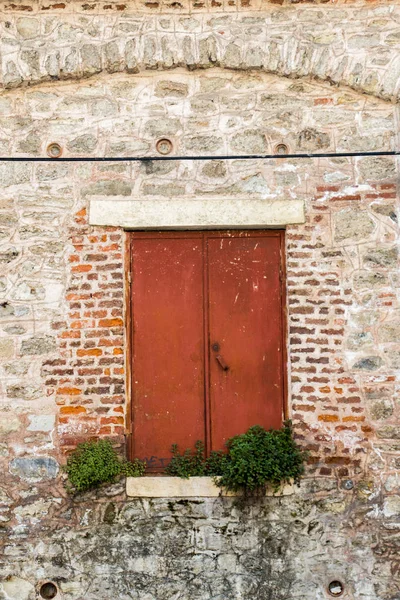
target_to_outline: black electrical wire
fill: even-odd
[[[219,160],[261,160],[278,159],[283,160],[305,158],[335,158],[393,156],[400,156],[400,151],[374,151],[372,152],[349,152],[327,153],[310,153],[288,154],[262,154],[240,155],[190,156],[172,156],[168,155],[158,156],[134,157],[60,157],[56,158],[48,157],[0,157],[0,162],[139,162],[168,161],[196,161]]]

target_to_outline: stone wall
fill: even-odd
[[[42,581],[55,580],[64,600],[131,598],[143,600],[328,598],[325,585],[336,577],[346,583],[345,599],[396,600],[400,597],[398,544],[400,443],[398,389],[400,361],[398,287],[398,168],[392,156],[324,159],[113,162],[0,162],[0,327],[1,468],[0,518],[4,556],[0,559],[1,595],[5,600],[34,600]],[[104,18],[102,4],[90,9],[76,2],[42,11],[44,5],[31,5],[30,16],[21,15],[23,2],[3,13],[2,65],[4,89],[0,97],[0,156],[44,157],[48,143],[60,142],[65,157],[153,156],[158,138],[169,137],[179,155],[269,153],[282,141],[294,152],[379,151],[398,147],[398,8],[390,5],[290,6],[233,6],[229,17],[218,7],[200,10],[165,7],[165,15],[151,16],[160,6],[117,9]],[[237,504],[233,499],[127,501],[120,485],[80,499],[67,498],[59,468],[67,450],[86,437],[106,436],[122,447],[126,430],[124,231],[88,225],[89,200],[98,197],[183,198],[302,199],[306,207],[306,224],[287,227],[289,409],[299,442],[310,451],[307,479],[295,496]]]

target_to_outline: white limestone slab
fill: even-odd
[[[147,498],[160,498],[181,497],[185,498],[194,497],[205,497],[234,496],[241,495],[222,491],[213,481],[213,477],[192,477],[188,479],[184,479],[179,477],[155,476],[146,476],[144,477],[128,477],[126,481],[126,492],[128,497]],[[266,496],[285,496],[294,494],[294,485],[284,485],[278,492],[274,493],[272,489],[266,491]]]
[[[300,200],[271,200],[220,198],[182,199],[126,199],[126,197],[103,197],[90,199],[89,220],[90,225],[116,226],[134,230],[158,229],[177,230],[182,229],[257,228],[280,227],[290,224],[305,223],[304,201]]]

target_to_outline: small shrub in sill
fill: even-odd
[[[75,450],[69,455],[66,465],[64,469],[68,477],[67,489],[69,493],[81,493],[98,487],[106,483],[112,483],[122,477],[135,477],[143,475],[145,470],[145,463],[137,459],[132,462],[121,459],[116,451],[113,447],[110,441],[101,439],[96,441],[90,441],[79,444]]]
[[[274,491],[278,491],[281,485],[293,482],[298,484],[304,472],[304,464],[308,454],[299,448],[294,441],[291,422],[287,420],[281,429],[268,431],[257,425],[252,427],[244,434],[238,435],[227,441],[227,459],[224,464],[222,476],[215,481],[218,486],[232,492],[241,492],[247,495],[254,495],[263,494],[269,485]]]
[[[184,454],[180,454],[176,445],[172,446],[172,459],[166,470],[169,475],[174,475],[186,478],[205,475],[213,476],[216,485],[228,491],[242,493],[246,495],[255,495],[264,494],[267,487],[271,486],[276,492],[282,484],[292,482],[299,483],[301,477],[304,472],[304,463],[307,457],[307,453],[301,450],[294,442],[291,421],[286,421],[281,429],[268,431],[257,425],[252,427],[245,433],[229,439],[227,443],[227,453],[219,452],[212,452],[209,458],[205,458],[204,445],[201,441],[196,442],[194,452],[188,448]]]
[[[193,451],[190,449],[186,449],[183,454],[180,454],[177,444],[173,444],[171,448],[172,458],[165,471],[168,475],[184,478],[188,478],[192,476],[220,476],[223,472],[223,464],[226,459],[226,455],[222,452],[213,451],[207,459],[205,456],[205,447],[203,441],[197,441]]]

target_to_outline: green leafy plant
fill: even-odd
[[[202,476],[206,475],[213,476],[222,475],[223,470],[222,466],[226,456],[223,452],[212,452],[209,458],[205,458],[205,450],[204,443],[200,440],[195,443],[194,450],[190,449],[186,449],[183,454],[180,454],[177,444],[173,444],[171,448],[172,458],[165,470],[167,474],[184,478],[188,478],[192,476]]]
[[[286,421],[281,429],[268,431],[257,425],[252,427],[244,434],[233,437],[227,443],[228,452],[222,476],[216,480],[218,486],[232,492],[242,491],[247,494],[265,493],[265,489],[269,484],[275,490],[279,489],[280,485],[292,481],[298,484],[304,471],[304,463],[308,454],[298,447],[293,438],[292,426],[290,421]]]
[[[218,486],[232,492],[242,492],[246,495],[255,495],[264,493],[268,484],[276,491],[281,484],[293,481],[298,483],[304,471],[304,463],[307,457],[307,453],[301,450],[294,442],[291,421],[286,421],[281,429],[268,431],[257,425],[252,427],[245,433],[229,439],[227,443],[227,453],[220,452],[212,452],[209,458],[205,458],[204,445],[201,441],[196,442],[194,451],[188,449],[181,455],[176,444],[172,446],[172,459],[166,470],[168,474],[186,478],[205,475],[213,476]]]
[[[75,450],[69,455],[66,465],[64,469],[68,476],[68,481],[67,488],[70,493],[80,493],[99,486],[104,483],[110,483],[115,481],[122,476],[127,476],[134,477],[143,475],[145,468],[145,463],[137,459],[132,462],[129,462],[120,458],[110,441],[101,439],[96,441],[90,441],[79,444]]]

